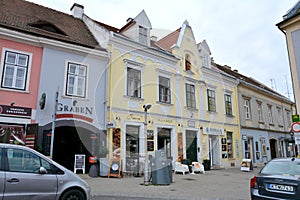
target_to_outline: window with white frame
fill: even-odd
[[[210,89],[207,89],[208,106],[208,111],[216,112],[216,100],[215,91]]]
[[[139,42],[142,44],[147,45],[147,29],[141,26],[139,26]]]
[[[262,102],[258,101],[257,102],[257,106],[258,116],[258,120],[259,122],[263,122],[263,113],[262,106]]]
[[[245,119],[251,119],[251,114],[250,99],[248,98],[244,98],[244,107],[245,115]]]
[[[282,111],[281,107],[277,107],[278,119],[278,124],[279,126],[283,126],[283,120]]]
[[[196,108],[195,95],[195,86],[192,84],[186,83],[186,104],[188,108]]]
[[[159,76],[159,102],[167,103],[171,103],[171,99],[170,84],[170,79],[162,76]]]
[[[139,98],[141,98],[141,71],[139,70],[128,67],[127,70],[127,96]]]
[[[288,128],[291,128],[291,124],[292,122],[291,117],[291,113],[288,109],[287,111],[286,109],[287,121]]]
[[[273,121],[272,107],[273,106],[268,104],[267,106],[268,112],[269,124],[274,124]]]
[[[4,56],[3,69],[1,86],[2,88],[6,88],[20,90],[26,90],[26,85],[28,76],[30,55],[28,54],[17,52],[7,50],[7,51],[4,52]]]
[[[66,91],[66,95],[69,96],[85,97],[86,93],[86,87],[87,71],[87,67],[88,66],[75,63],[69,62],[67,68],[68,66],[67,75],[67,80]]]
[[[232,110],[232,96],[230,94],[226,94],[224,95],[225,103],[225,107],[226,115],[231,116],[233,115]]]

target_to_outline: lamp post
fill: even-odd
[[[144,176],[144,185],[149,185],[149,181],[148,166],[148,158],[147,141],[147,112],[151,107],[153,105],[149,104],[145,104],[147,105],[143,105],[145,117],[144,115],[144,147],[145,159]]]
[[[58,90],[55,94],[55,103],[53,115],[52,128],[51,138],[50,151],[50,158],[53,159],[53,153],[54,137],[55,130],[56,120],[56,116],[58,104],[58,97],[59,95]]]

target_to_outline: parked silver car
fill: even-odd
[[[266,199],[271,200],[269,199],[276,200],[299,200],[300,198],[300,159],[294,158],[278,158],[270,161],[262,168],[258,175],[253,177],[250,181],[250,188],[251,200],[261,200]]]
[[[24,146],[0,143],[0,199],[11,200],[33,200],[31,199],[40,200],[68,200],[66,199],[86,200],[90,198],[90,189],[87,183],[75,174],[52,160],[30,148]]]

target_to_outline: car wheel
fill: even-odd
[[[84,194],[81,191],[74,189],[70,190],[69,190],[64,193],[61,198],[61,200],[85,200]]]

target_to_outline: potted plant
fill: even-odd
[[[100,165],[100,176],[108,176],[109,164],[109,158],[107,156],[109,153],[109,149],[107,147],[103,146],[102,145],[99,149],[99,155],[100,159],[99,157]]]

